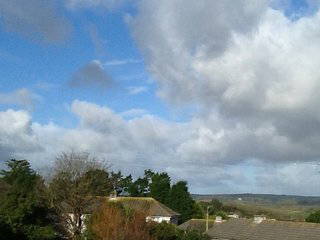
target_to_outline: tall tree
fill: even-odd
[[[153,173],[151,177],[150,190],[150,196],[154,198],[164,204],[168,204],[169,198],[171,181],[169,176],[167,173],[163,172],[161,173]]]
[[[174,210],[180,213],[181,214],[180,219],[181,222],[184,222],[192,217],[195,212],[196,207],[195,202],[188,191],[187,182],[183,181],[180,181],[173,185],[171,189],[170,194],[169,206]]]
[[[13,233],[18,236],[18,239],[54,239],[56,235],[52,221],[52,213],[48,207],[46,196],[44,181],[35,171],[31,169],[29,162],[25,160],[13,160],[7,161],[7,170],[0,171],[1,181],[7,185],[7,189],[2,198],[3,198],[0,203],[0,215],[2,219],[2,227],[11,227]],[[11,231],[7,229],[7,233]]]
[[[52,204],[59,213],[61,217],[61,222],[69,234],[69,238],[74,239],[81,239],[82,235],[83,235],[85,215],[89,210],[93,203],[94,196],[102,194],[103,195],[109,194],[111,188],[106,167],[95,158],[91,157],[89,153],[78,153],[72,152],[70,153],[61,153],[56,159],[53,178],[50,183],[50,189]]]

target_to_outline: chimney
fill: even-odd
[[[259,224],[265,220],[266,220],[266,217],[262,215],[258,215],[254,216],[254,223]]]

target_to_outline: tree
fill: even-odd
[[[85,214],[88,213],[89,209],[92,205],[94,197],[101,194],[105,195],[109,194],[112,188],[108,178],[107,167],[96,159],[92,157],[87,153],[78,153],[72,152],[70,153],[61,153],[57,158],[55,164],[53,177],[50,183],[51,202],[60,215],[62,224],[69,234],[69,238],[74,239],[79,239],[83,236]]]
[[[149,193],[149,183],[147,179],[145,178],[141,178],[139,177],[138,179],[129,185],[128,189],[128,193],[133,197],[144,197],[148,195]]]
[[[212,215],[223,210],[223,203],[221,202],[217,199],[213,198],[210,203],[211,208],[210,209],[210,214],[212,214]]]
[[[178,212],[181,214],[180,219],[181,222],[184,222],[191,218],[195,212],[197,208],[195,204],[197,204],[195,202],[188,191],[187,182],[183,181],[178,182],[172,186],[170,193],[169,207]]]
[[[102,240],[106,239],[109,240],[153,240],[149,233],[150,227],[150,223],[146,223],[146,217],[145,213],[133,211],[129,209],[125,209],[121,206],[117,204],[113,203],[104,203],[93,215],[90,220],[89,229],[88,231],[92,233],[88,235],[93,236],[93,239]]]
[[[160,173],[154,173],[151,175],[150,192],[150,196],[154,198],[164,204],[168,204],[170,192],[170,178],[168,174],[164,172]]]
[[[153,237],[155,237],[156,240],[182,240],[183,235],[183,231],[179,229],[174,225],[169,223],[163,222],[162,223],[154,225],[150,232]]]
[[[1,181],[5,183],[7,190],[3,193],[1,203],[0,201],[1,233],[5,231],[7,235],[13,234],[18,239],[54,239],[57,235],[52,220],[53,212],[49,209],[46,197],[46,191],[43,179],[36,172],[32,170],[28,161],[24,160],[13,160],[15,159],[6,162],[8,170],[2,170],[0,173]],[[7,239],[11,239],[8,236]]]
[[[320,223],[320,210],[319,210],[315,212],[310,214],[306,219],[306,222],[319,223]]]
[[[114,190],[117,194],[118,195],[124,192],[128,192],[130,187],[132,184],[132,177],[131,175],[124,177],[121,172],[121,171],[116,172],[111,172],[110,178],[110,182],[112,186],[113,192]]]

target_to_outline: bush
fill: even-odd
[[[320,223],[320,210],[319,210],[315,212],[310,214],[306,219],[307,222],[318,223]]]

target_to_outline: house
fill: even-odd
[[[146,221],[152,221],[160,223],[162,222],[166,222],[176,224],[178,223],[178,218],[180,214],[174,211],[168,207],[153,198],[149,197],[115,197],[111,198],[108,198],[108,201],[114,201],[118,203],[120,203],[125,207],[127,207],[137,211],[140,211],[146,213],[147,217],[146,216]]]
[[[238,219],[239,217],[239,215],[235,213],[230,213],[230,214],[226,216],[229,218],[234,218]]]
[[[67,214],[65,216],[67,223],[68,232],[73,233],[79,225],[83,233],[86,229],[85,221],[90,218],[93,212],[97,210],[104,202],[116,202],[122,205],[123,207],[132,209],[146,214],[146,221],[152,221],[160,223],[162,222],[166,222],[174,224],[178,224],[178,218],[180,214],[174,211],[158,201],[153,198],[149,197],[117,197],[116,195],[109,197],[96,197],[92,200],[90,205],[84,210],[82,215],[77,218],[71,211]],[[68,209],[68,205],[64,204],[66,209]]]
[[[313,223],[280,221],[263,219],[257,216],[255,219],[246,219],[242,218],[236,219],[231,219],[227,221],[218,224],[214,224],[213,227],[206,232],[211,238],[213,240],[281,240],[320,240],[320,224]]]
[[[196,230],[202,233],[206,231],[206,226],[207,222],[206,219],[191,219],[186,222],[185,222],[178,226],[178,228],[185,231],[188,230]],[[209,228],[213,227],[215,220],[211,219],[208,219],[208,228],[211,229]]]

